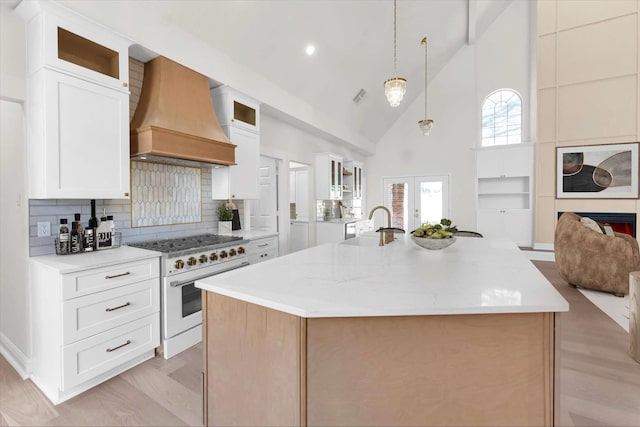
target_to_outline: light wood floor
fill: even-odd
[[[201,425],[201,393],[202,345],[200,344],[169,360],[156,357],[58,406],[52,405],[30,381],[23,381],[6,361],[0,355],[0,425],[42,426],[138,426],[142,425],[159,426]],[[578,291],[567,286],[558,275],[553,262],[535,261],[533,262],[570,303],[571,311],[561,315],[561,395],[560,420],[562,426],[640,426],[640,367],[627,353],[628,333],[593,305]]]

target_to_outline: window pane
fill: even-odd
[[[497,145],[502,145],[514,143],[520,143],[522,139],[522,101],[519,95],[515,91],[507,90],[500,90],[489,95],[483,104],[482,109],[482,138],[481,142],[482,146]]]
[[[443,204],[442,183],[441,181],[427,182],[420,182],[420,222],[421,224],[429,222],[432,223],[439,223],[443,215]]]

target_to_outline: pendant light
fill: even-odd
[[[424,117],[426,118],[418,122],[419,126],[422,131],[424,136],[428,136],[433,126],[433,120],[427,118],[427,83],[428,85],[427,78],[427,38],[425,37],[420,41],[425,47],[425,81],[424,86],[425,108],[425,112]]]
[[[396,13],[397,1],[394,0],[394,77],[388,79],[384,82],[385,94],[388,101],[391,107],[397,107],[401,102],[406,91],[406,79],[397,76],[397,67],[396,46],[397,42],[396,33]]]

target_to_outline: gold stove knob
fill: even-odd
[[[196,258],[194,257],[189,257],[187,261],[187,265],[192,266],[196,264],[197,262]]]
[[[175,268],[178,269],[182,269],[184,266],[184,261],[180,259],[179,259],[175,261]]]
[[[224,259],[225,258],[228,256],[226,250],[225,252],[224,250],[220,252],[220,258]]]
[[[240,255],[245,253],[245,248],[241,246],[240,246],[237,251]]]
[[[229,252],[229,256],[232,257],[236,255],[236,250],[234,249],[230,249]]]
[[[199,258],[199,262],[202,263],[203,263],[207,262],[207,258],[208,259],[206,255],[201,255]]]
[[[210,254],[209,258],[211,261],[215,261],[219,258],[218,257],[217,253],[214,252]]]

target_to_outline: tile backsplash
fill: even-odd
[[[131,161],[131,227],[140,227],[201,222],[202,176],[202,168],[189,166],[137,161]]]
[[[210,165],[201,164],[201,221],[187,224],[179,224],[138,227],[131,227],[131,200],[96,200],[96,215],[98,219],[104,214],[113,215],[116,231],[122,233],[122,243],[176,237],[206,233],[217,233],[217,217],[215,212],[218,205],[223,202],[211,199],[211,191],[212,187]],[[29,204],[29,240],[30,256],[42,255],[55,253],[54,240],[56,236],[60,218],[66,218],[71,225],[75,213],[81,213],[81,224],[86,227],[90,214],[90,200],[54,199],[30,199]],[[37,225],[38,221],[48,221],[51,225],[51,236],[45,237],[37,237]],[[240,212],[240,218],[243,218],[244,206],[242,201],[235,201]]]

